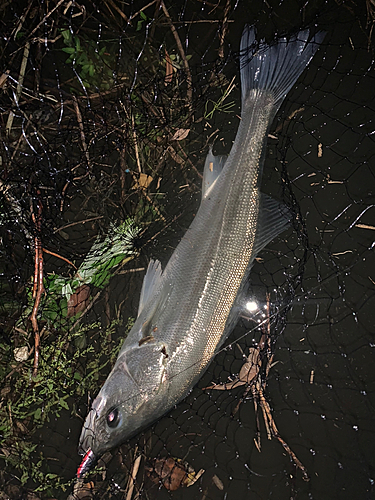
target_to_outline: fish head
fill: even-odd
[[[79,453],[85,456],[77,473],[78,477],[83,477],[102,454],[120,444],[134,435],[153,420],[157,416],[165,411],[163,405],[165,400],[163,393],[167,386],[165,382],[165,361],[168,357],[164,344],[151,341],[145,344],[135,346],[121,354],[115,365],[93,403],[82,429],[79,444]]]
[[[101,455],[130,437],[134,430],[138,427],[137,422],[138,418],[137,413],[144,402],[144,396],[128,371],[125,363],[117,363],[94,401],[83,425],[79,442],[79,452],[84,458],[77,473],[78,477],[83,477]]]

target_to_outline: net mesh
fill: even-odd
[[[0,496],[5,499],[100,498],[295,499],[374,498],[374,434],[373,425],[375,374],[372,363],[375,344],[372,312],[375,305],[374,218],[374,76],[373,43],[374,3],[328,1],[179,1],[29,1],[2,2],[0,101],[1,132],[0,227],[0,335]],[[90,404],[109,373],[124,338],[136,316],[144,271],[150,258],[159,258],[164,266],[199,207],[204,157],[211,143],[216,154],[228,154],[239,123],[240,104],[238,50],[244,23],[255,24],[259,38],[273,39],[276,33],[289,35],[307,27],[328,32],[321,48],[287,97],[272,126],[268,140],[262,190],[285,203],[292,215],[292,226],[265,248],[256,260],[249,281],[248,295],[254,311],[239,323],[198,384],[183,402],[146,430],[102,457],[95,470],[82,481],[76,481],[78,437]]]

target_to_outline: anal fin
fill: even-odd
[[[261,193],[260,196],[260,203],[258,224],[254,247],[254,255],[256,255],[270,242],[287,228],[291,220],[291,215],[287,207],[280,202],[265,194]]]

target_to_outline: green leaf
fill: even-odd
[[[111,275],[112,274],[108,271],[105,271],[98,273],[93,277],[92,281],[92,285],[98,288],[102,288],[107,285],[110,279]]]
[[[142,22],[141,20],[137,22],[137,24],[136,31],[140,31],[142,27],[143,21]]]
[[[21,477],[20,481],[23,486],[26,482],[27,482],[29,478],[29,474],[28,474],[27,470],[24,470]]]
[[[72,40],[72,36],[70,30],[68,29],[66,30],[62,30],[61,33],[64,39],[64,41],[70,41]]]
[[[75,48],[71,47],[65,47],[61,49],[63,51],[70,54],[74,54],[76,52]]]
[[[40,420],[41,418],[42,412],[41,408],[39,408],[34,412],[33,416],[35,420]]]
[[[69,410],[69,407],[67,403],[64,399],[60,399],[60,401],[59,402],[61,407],[67,410]]]
[[[81,53],[78,57],[76,61],[76,64],[83,66],[83,65],[90,64],[85,53]]]
[[[86,64],[82,66],[82,69],[80,73],[81,78],[84,79],[87,75],[88,74],[90,65],[88,64]]]
[[[147,21],[147,17],[143,11],[141,11],[140,14],[140,16],[142,19]]]
[[[74,39],[77,52],[78,51],[82,50],[81,49],[81,45],[79,37],[75,36]]]
[[[45,479],[54,479],[58,477],[60,477],[56,474],[52,473],[48,473],[45,475]]]
[[[70,283],[68,282],[67,282],[62,286],[61,290],[61,294],[64,298],[65,296],[68,301],[70,297],[73,293],[73,291]]]

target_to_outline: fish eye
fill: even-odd
[[[117,408],[113,408],[113,409],[109,411],[106,418],[107,424],[110,428],[114,428],[118,426],[120,422],[119,412]]]

